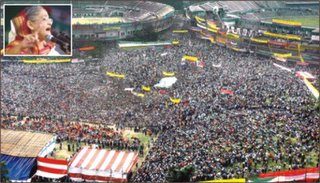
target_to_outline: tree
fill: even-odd
[[[1,161],[0,164],[0,181],[2,182],[6,182],[10,179],[7,177],[7,175],[9,172],[6,165],[5,161]]]
[[[167,178],[166,176],[167,181],[172,182],[189,182],[195,170],[193,166],[189,165],[190,166],[186,166],[180,169],[176,167],[171,167],[169,168]]]

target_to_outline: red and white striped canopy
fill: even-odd
[[[57,179],[67,176],[68,165],[68,161],[66,160],[61,160],[46,158],[41,157],[37,157],[37,170],[36,175],[43,177]]]
[[[127,181],[127,174],[137,162],[138,158],[138,154],[134,152],[119,151],[111,150],[99,149],[83,148],[73,159],[69,168],[69,177],[74,181],[84,181],[82,180],[91,181],[106,181],[123,182]]]

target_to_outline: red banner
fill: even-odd
[[[288,46],[288,43],[287,42],[283,42],[273,41],[269,40],[268,43],[272,45],[279,46]]]
[[[89,46],[87,47],[82,47],[78,49],[81,51],[88,51],[96,49],[94,46]]]
[[[281,176],[294,176],[303,174],[312,173],[319,173],[320,169],[319,167],[315,167],[313,168],[307,168],[294,170],[290,170],[274,172],[269,172],[260,174],[259,177],[260,178],[276,177]]]

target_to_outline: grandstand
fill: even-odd
[[[130,1],[106,1],[103,3],[86,5],[84,4],[77,4],[72,16],[76,17],[74,20],[74,39],[80,39],[87,38],[99,40],[115,40],[133,37],[137,32],[141,32],[147,28],[154,32],[159,32],[169,28],[172,24],[172,18],[174,14],[174,9],[170,6],[163,4],[154,2]]]
[[[87,2],[76,0],[72,1],[68,0],[50,1],[39,0],[38,3],[49,4],[49,3],[58,4],[56,3],[67,4],[72,3],[73,7],[73,36],[74,40],[115,40],[124,39],[132,37],[137,33],[152,32],[160,32],[167,29],[172,25],[172,21],[174,14],[174,8],[168,5],[156,2],[140,1],[91,1],[89,5]],[[24,4],[32,4],[32,1],[3,1],[7,4],[17,3]]]
[[[311,4],[317,6],[320,4],[316,2],[296,2],[292,4],[299,4],[299,7],[292,7],[290,3],[273,1],[263,1],[259,2],[255,1],[245,1],[241,2],[229,1],[218,1],[212,2],[207,1],[193,4],[186,9],[186,16],[192,21],[192,25],[197,26],[209,32],[205,34],[212,34],[216,36],[216,39],[221,40],[222,37],[218,34],[217,30],[212,30],[212,20],[220,30],[239,35],[236,41],[242,47],[247,44],[252,49],[256,49],[255,43],[247,40],[248,37],[255,37],[260,39],[260,44],[264,41],[266,45],[259,45],[257,53],[260,53],[264,55],[272,55],[273,52],[288,52],[279,47],[285,47],[291,52],[295,51],[289,60],[294,61],[297,59],[302,59],[302,55],[310,61],[319,59],[319,49],[312,43],[317,42],[314,29],[319,26],[319,12],[313,9],[307,8]],[[300,38],[297,40],[289,40],[286,35],[296,35]],[[273,33],[266,36],[261,33],[266,32]],[[297,45],[301,45],[298,50]],[[282,40],[278,38],[282,36]],[[232,39],[232,37],[227,38]]]

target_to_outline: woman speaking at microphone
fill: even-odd
[[[61,55],[69,55],[69,53],[65,53],[60,47],[61,46],[47,39],[48,35],[51,35],[51,30],[53,22],[45,8],[41,6],[32,6],[24,9],[15,17],[11,21],[13,25],[10,29],[16,29],[12,32],[15,36],[14,40],[9,43],[6,47],[5,52],[8,55],[50,55],[54,56]]]

